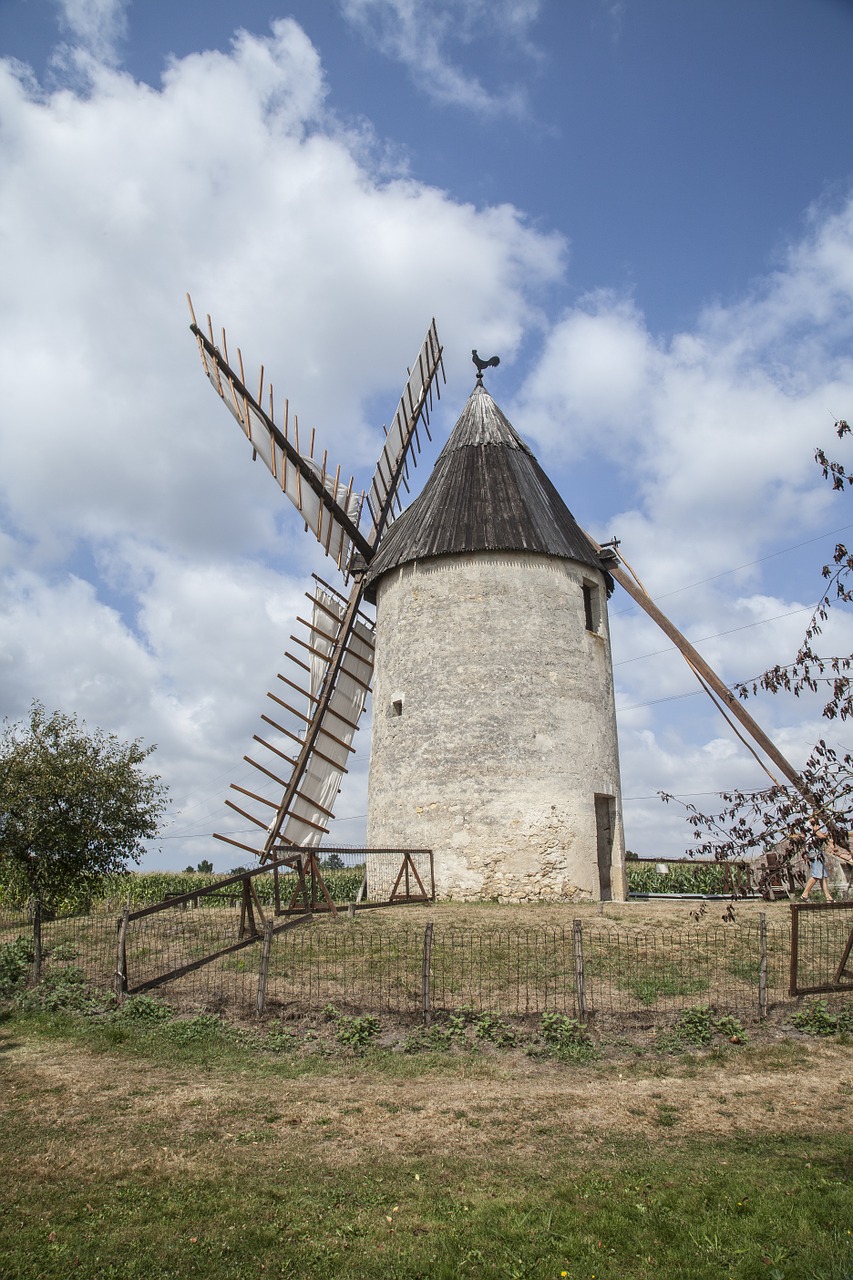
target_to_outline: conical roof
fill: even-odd
[[[464,554],[481,551],[520,551],[566,559],[603,569],[597,553],[531,452],[483,386],[476,385],[421,494],[388,529],[367,571],[367,599],[374,599],[376,581],[386,572],[411,561],[452,554]]]

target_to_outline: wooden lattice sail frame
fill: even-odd
[[[370,688],[373,665],[373,622],[362,609],[363,576],[387,527],[402,508],[400,489],[408,491],[409,469],[421,451],[420,428],[429,435],[430,412],[445,380],[441,347],[433,318],[406,382],[366,493],[355,491],[353,477],[342,481],[340,466],[331,469],[326,451],[315,458],[315,432],[300,441],[298,420],[285,400],[277,423],[272,383],[265,390],[263,365],[260,369],[256,396],[248,389],[241,350],[237,347],[237,369],[230,364],[224,328],[218,346],[209,315],[206,333],[199,327],[188,296],[194,334],[206,376],[249,440],[255,458],[260,457],[343,577],[346,594],[315,576],[310,619],[298,618],[303,634],[290,637],[300,653],[286,652],[294,678],[278,673],[282,686],[267,695],[274,705],[274,713],[260,718],[281,737],[275,743],[256,733],[253,740],[268,752],[264,764],[247,755],[243,758],[282,791],[277,802],[235,783],[230,785],[242,798],[225,804],[264,833],[260,847],[214,832],[216,838],[269,861],[284,847],[315,848],[326,834]],[[291,690],[304,699],[305,712],[292,705]],[[296,749],[283,750],[285,742],[293,742]]]

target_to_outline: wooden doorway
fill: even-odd
[[[611,870],[612,866],[615,817],[615,798],[607,795],[595,795],[596,842],[597,846],[597,859],[599,878],[599,896],[601,901],[612,901],[612,879]]]

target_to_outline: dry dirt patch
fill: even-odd
[[[424,1073],[403,1079],[344,1060],[338,1073],[294,1080],[256,1072],[199,1074],[193,1067],[170,1068],[111,1054],[91,1055],[76,1045],[39,1041],[9,1045],[0,1062],[6,1106],[30,1117],[45,1139],[32,1167],[36,1175],[64,1167],[127,1170],[152,1163],[200,1169],[233,1153],[274,1146],[283,1154],[304,1152],[335,1166],[377,1157],[464,1158],[489,1155],[533,1161],[552,1149],[593,1144],[617,1137],[640,1136],[652,1143],[681,1136],[853,1131],[853,1050],[833,1043],[809,1041],[798,1055],[782,1048],[746,1050],[720,1065],[709,1060],[585,1066],[532,1062],[520,1054],[508,1054],[481,1066],[460,1062],[458,1073]]]

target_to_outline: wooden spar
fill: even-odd
[[[303,740],[289,730],[279,724],[266,715],[262,714],[261,719],[297,743],[301,745]],[[329,764],[345,773],[349,772],[335,760],[331,757],[325,754],[315,747],[314,754]],[[348,746],[347,750],[353,752],[354,748]],[[293,762],[295,767],[296,762]]]
[[[280,673],[277,673],[277,678],[302,695],[308,698],[312,702],[319,700],[307,690],[303,689],[300,685]]]
[[[281,827],[289,815],[290,807],[298,793],[301,782],[318,738],[321,733],[337,741],[323,726],[323,721],[330,704],[336,681],[347,653],[347,646],[355,625],[363,594],[363,583],[359,580],[354,583],[340,626],[336,642],[328,661],[328,665],[319,695],[319,699],[308,727],[290,780],[284,794],[265,844],[265,859],[269,858],[273,847],[278,840]],[[297,820],[304,821],[297,815],[293,815]]]
[[[292,758],[286,755],[279,749],[256,734],[254,734],[252,739],[257,742],[284,760],[292,766],[296,763]]]
[[[321,482],[299,452],[298,421],[294,419],[295,435],[295,448],[269,418],[247,388],[241,350],[237,349],[239,376],[215,349],[212,337],[208,339],[195,323],[190,328],[207,351],[218,371],[220,366],[243,404],[247,419],[247,432],[251,441],[250,406],[254,408],[264,429],[269,433],[272,449],[277,445],[284,458],[293,465],[296,473],[297,507],[302,512],[302,481],[308,484],[318,498],[321,506],[343,529],[346,535],[368,562],[375,550],[375,542],[366,538]],[[309,458],[313,457],[313,431]]]
[[[309,726],[314,725],[314,719],[322,707],[324,712],[328,709],[330,714],[336,715],[339,720],[344,718],[332,711],[327,702],[323,703],[322,694],[318,701],[318,705],[311,717],[306,716],[269,691],[266,696],[290,712]],[[354,752],[355,748],[351,746],[324,727],[320,727],[319,732],[333,741],[338,745],[350,752]]]
[[[792,785],[813,805],[816,801],[799,774],[705,660],[623,567],[608,559],[602,564],[606,570],[661,629],[749,734]]]

